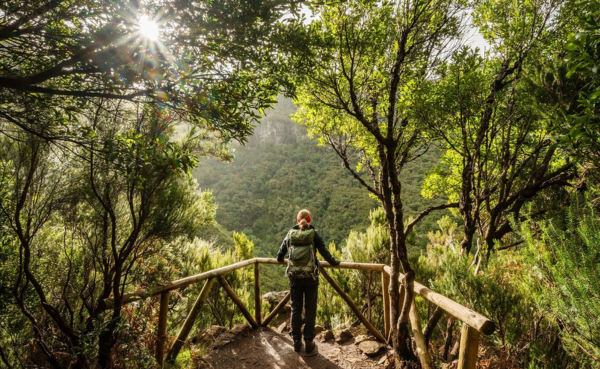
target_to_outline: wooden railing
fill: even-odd
[[[185,287],[199,282],[206,281],[177,336],[167,353],[167,361],[174,361],[186,340],[215,280],[218,280],[227,294],[237,306],[252,327],[267,326],[288,302],[290,298],[290,292],[263,320],[261,315],[260,264],[288,265],[286,261],[281,263],[274,258],[254,258],[178,280],[162,285],[138,290],[124,294],[123,303],[125,304],[152,296],[160,295],[160,303],[156,357],[159,364],[164,364],[168,308],[170,291]],[[344,300],[367,329],[381,342],[385,342],[390,333],[389,296],[388,289],[390,277],[390,267],[382,264],[343,262],[334,267],[325,262],[320,262],[321,274]],[[491,335],[495,329],[494,323],[484,316],[414,281],[414,291],[428,301],[436,305],[455,318],[463,322],[461,333],[458,369],[474,369],[477,361],[479,338],[480,333]],[[384,310],[384,319],[385,335],[381,334],[362,313],[351,299],[333,279],[324,268],[351,269],[381,272]],[[253,317],[229,285],[223,276],[230,272],[254,264],[254,277],[255,316]],[[413,333],[422,367],[426,369],[434,368],[421,327],[419,315],[414,302],[409,315]],[[400,284],[405,278],[401,274]],[[111,303],[110,298],[107,303]]]

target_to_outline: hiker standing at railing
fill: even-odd
[[[291,322],[292,330],[291,335],[294,341],[294,349],[297,353],[302,347],[302,326],[304,322],[304,330],[305,352],[309,353],[313,351],[315,347],[314,339],[316,334],[315,325],[318,291],[318,276],[319,272],[316,251],[320,253],[323,258],[333,266],[339,265],[340,261],[336,260],[329,251],[322,238],[310,223],[312,214],[306,209],[302,209],[297,216],[297,224],[289,231],[282,243],[277,255],[277,261],[282,262],[287,255],[288,265],[285,275],[289,278],[291,298]],[[302,315],[303,306],[305,311],[305,316],[303,322]]]

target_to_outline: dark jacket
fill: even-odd
[[[335,266],[340,264],[340,261],[336,259],[332,256],[319,233],[315,229],[314,245],[316,250],[330,265]],[[289,231],[281,245],[277,254],[277,259],[279,262],[283,262],[285,257],[288,255],[289,243]],[[303,285],[308,284],[318,283],[318,280],[314,280],[311,278],[304,278],[302,279],[297,279],[296,281]],[[293,229],[300,229],[298,224],[293,227]],[[314,229],[314,228],[311,224],[308,229]]]

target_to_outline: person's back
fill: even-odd
[[[300,225],[297,229],[293,229],[289,231],[288,236],[289,243],[288,250],[288,266],[286,269],[286,276],[293,278],[316,278],[317,270],[318,266],[317,266],[314,243],[315,230],[311,226],[303,230]]]
[[[319,233],[310,225],[311,219],[310,211],[304,209],[299,212],[297,218],[298,223],[288,232],[279,249],[277,260],[281,262],[288,256],[288,268],[286,268],[286,275],[289,279],[292,304],[292,311],[291,322],[292,330],[291,334],[294,341],[294,351],[301,351],[301,339],[303,334],[306,345],[306,352],[309,353],[314,350],[315,325],[318,291],[318,262],[316,258],[317,251],[328,262],[332,265],[337,265],[341,263],[332,256]],[[304,321],[302,317],[303,307],[305,311]],[[302,326],[304,322],[304,333],[302,333]]]

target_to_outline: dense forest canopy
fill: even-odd
[[[0,367],[101,368],[156,367],[155,353],[165,338],[156,338],[158,296],[126,305],[124,294],[258,256],[273,256],[298,209],[308,207],[336,258],[347,261],[389,264],[392,367],[420,366],[409,321],[411,310],[423,317],[428,348],[418,352],[439,367],[454,360],[460,339],[457,320],[412,293],[415,280],[492,319],[496,333],[481,339],[480,361],[493,368],[600,368],[600,187],[600,127],[596,110],[600,95],[598,42],[600,9],[599,0],[426,0],[311,2],[268,0],[189,1],[185,0],[11,0],[0,3]],[[384,285],[369,272],[334,270],[330,274],[378,329],[382,330]],[[194,333],[213,323],[230,327],[245,320],[231,301],[215,287],[209,290],[193,327]],[[322,283],[317,321],[329,328],[356,322],[353,313],[331,287]],[[203,286],[193,285],[168,295],[169,336],[172,340]],[[226,282],[252,313],[255,308],[252,270],[241,269],[226,275]],[[188,339],[174,367],[194,368],[206,349]],[[263,289],[286,289],[280,269],[264,267]],[[474,48],[464,37],[476,31],[486,41],[486,51]]]

